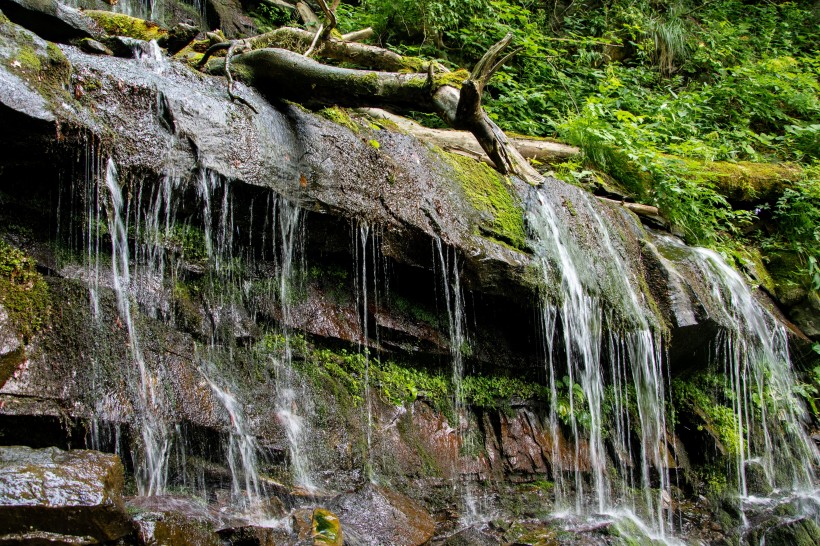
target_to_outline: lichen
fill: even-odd
[[[483,162],[461,155],[442,151],[436,150],[451,168],[457,180],[461,186],[470,204],[479,211],[490,215],[493,220],[480,223],[478,230],[480,234],[520,251],[527,252],[526,237],[523,212],[511,190],[510,184],[508,180]]]
[[[50,294],[46,283],[42,276],[36,269],[36,263],[34,259],[26,255],[20,250],[9,245],[4,241],[0,240],[0,301],[8,314],[10,320],[21,340],[26,343],[47,324],[51,306]]]
[[[152,22],[122,14],[105,11],[92,10],[88,10],[83,13],[91,18],[105,30],[109,35],[116,36],[124,36],[147,41],[158,39],[169,32],[157,24]]]

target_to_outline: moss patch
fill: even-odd
[[[452,169],[468,200],[474,208],[491,216],[492,220],[484,222],[478,227],[480,234],[519,250],[526,252],[526,237],[523,212],[511,190],[508,180],[483,162],[462,155],[436,150]]]
[[[21,339],[25,343],[47,323],[51,307],[50,294],[46,283],[42,276],[36,271],[34,259],[26,255],[21,251],[0,240],[0,302],[6,310],[12,323]]]
[[[352,132],[357,133],[361,132],[361,126],[355,122],[346,109],[334,106],[319,111],[318,113],[325,118],[337,124],[345,127],[351,130]]]
[[[31,89],[35,90],[45,99],[50,100],[71,101],[70,95],[65,91],[68,85],[72,66],[57,45],[40,40],[28,31],[4,18],[0,18],[0,46],[8,47],[11,54],[6,58],[0,58],[0,62],[12,73],[22,77]]]
[[[715,440],[716,446],[726,456],[736,456],[740,447],[740,438],[738,434],[738,424],[733,409],[718,399],[728,399],[732,394],[726,391],[722,378],[714,374],[703,373],[687,379],[675,379],[672,384],[673,394],[673,400],[677,401],[679,413],[687,414],[698,430],[705,431]]]
[[[678,159],[684,162],[688,170],[699,175],[704,179],[714,183],[717,190],[729,199],[746,202],[769,200],[779,195],[802,175],[802,169],[796,165],[786,163],[722,162],[708,162],[691,159]]]
[[[114,36],[124,36],[146,41],[154,40],[158,39],[168,33],[167,29],[164,29],[154,22],[148,21],[122,14],[105,11],[89,10],[83,13],[88,16],[103,28],[107,34]]]

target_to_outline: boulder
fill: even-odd
[[[214,530],[218,525],[218,517],[205,506],[190,498],[167,496],[137,497],[128,502],[128,510],[137,512],[134,521],[137,527],[139,539],[146,546],[220,546],[222,542]]]
[[[344,531],[345,544],[358,545],[399,544],[409,546],[425,544],[433,537],[435,530],[435,522],[429,513],[412,499],[384,487],[368,484],[358,490],[340,495],[330,503],[330,507],[338,516]]]
[[[53,42],[65,43],[86,38],[100,39],[106,34],[96,23],[77,9],[66,5],[56,0],[0,0],[0,10],[12,21],[29,29],[41,37]]]
[[[0,537],[7,541],[22,536],[44,541],[54,538],[69,544],[78,544],[114,541],[130,533],[133,527],[126,513],[122,496],[123,482],[123,468],[118,456],[87,450],[64,451],[56,448],[34,449],[20,446],[0,447]]]

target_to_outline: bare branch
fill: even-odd
[[[323,29],[324,25],[320,24],[312,41],[309,47],[304,54],[305,57],[309,57],[313,52],[323,33]]]

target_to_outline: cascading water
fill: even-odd
[[[290,329],[293,322],[293,312],[292,308],[304,267],[300,260],[304,243],[304,229],[303,212],[301,208],[283,198],[275,198],[272,208],[272,243],[277,260],[276,275],[278,300],[281,317],[281,332],[284,343],[284,351],[281,361],[276,362],[276,412],[285,429],[290,449],[290,459],[294,483],[310,491],[317,489],[311,477],[310,462],[305,449],[311,411],[310,397],[293,369],[293,350]]]
[[[440,239],[437,236],[434,240],[435,247],[434,251],[438,260],[445,305],[447,310],[451,369],[451,379],[453,390],[454,413],[458,422],[454,424],[462,447],[465,443],[465,432],[469,425],[465,418],[464,396],[463,389],[464,373],[463,352],[468,342],[466,334],[465,321],[464,300],[462,290],[456,253],[444,248]],[[463,508],[461,518],[463,524],[470,524],[479,521],[479,512],[476,501],[468,484],[462,484],[460,493],[463,503]],[[456,461],[460,458],[456,453]]]
[[[579,193],[571,205],[581,210],[595,226],[599,250],[603,255],[592,261],[562,223],[547,195],[540,191],[528,212],[528,220],[546,291],[542,309],[542,323],[545,336],[546,368],[551,396],[549,421],[552,438],[552,455],[556,500],[559,506],[573,504],[575,513],[638,513],[649,521],[652,534],[662,539],[671,527],[671,512],[665,517],[664,497],[669,495],[668,463],[669,455],[666,438],[664,378],[661,347],[652,324],[647,320],[641,298],[633,287],[621,254],[615,247],[605,222],[585,196]],[[568,465],[560,440],[565,426],[573,439],[573,451]],[[640,434],[640,466],[637,472],[632,468],[632,434]],[[613,446],[616,454],[614,472],[608,468],[605,439]],[[632,423],[629,408],[633,398],[639,423]],[[640,498],[634,494],[636,473],[640,478]],[[592,483],[585,483],[584,470],[588,466]],[[657,485],[650,481],[657,474]]]
[[[740,500],[750,497],[747,476],[748,465],[754,463],[762,466],[768,485],[780,491],[809,491],[814,488],[815,478],[814,466],[820,461],[820,454],[800,423],[805,419],[805,408],[795,392],[796,382],[789,354],[786,328],[780,323],[757,301],[739,273],[726,264],[722,257],[713,251],[701,248],[689,248],[673,237],[657,236],[655,242],[661,251],[686,256],[687,263],[692,265],[706,283],[718,306],[714,310],[721,315],[718,319],[726,330],[715,342],[714,355],[718,365],[722,366],[728,390],[732,393],[731,402],[739,444],[736,455],[736,475]]]
[[[104,201],[107,213],[108,228],[112,242],[112,272],[113,286],[117,299],[119,313],[128,334],[130,355],[137,367],[139,378],[138,395],[135,400],[140,432],[142,439],[142,454],[134,458],[139,459],[138,486],[142,495],[157,495],[165,492],[168,474],[168,464],[171,442],[171,435],[167,425],[163,420],[163,401],[157,391],[159,380],[147,367],[131,312],[131,267],[126,225],[123,221],[123,199],[118,180],[116,167],[112,159],[108,159],[105,177],[105,185],[110,200]]]
[[[255,437],[251,434],[241,405],[229,388],[223,388],[211,378],[208,371],[211,367],[204,361],[199,370],[217,398],[222,404],[228,413],[231,425],[231,431],[228,446],[228,464],[232,478],[232,496],[240,505],[251,509],[258,506],[264,490],[259,478],[257,457],[258,447]]]
[[[366,422],[366,455],[365,470],[366,474],[371,481],[375,480],[372,452],[372,438],[373,426],[372,405],[370,383],[370,352],[368,346],[369,340],[368,317],[369,312],[368,301],[369,281],[367,256],[368,242],[371,238],[371,226],[363,220],[358,223],[353,232],[354,260],[354,292],[356,296],[356,307],[359,318],[361,334],[359,342],[359,352],[364,355],[365,370],[364,381],[364,402]],[[372,241],[373,260],[375,265],[376,246],[377,242],[374,234]],[[374,265],[373,280],[373,291],[377,294],[377,284],[376,270]]]

